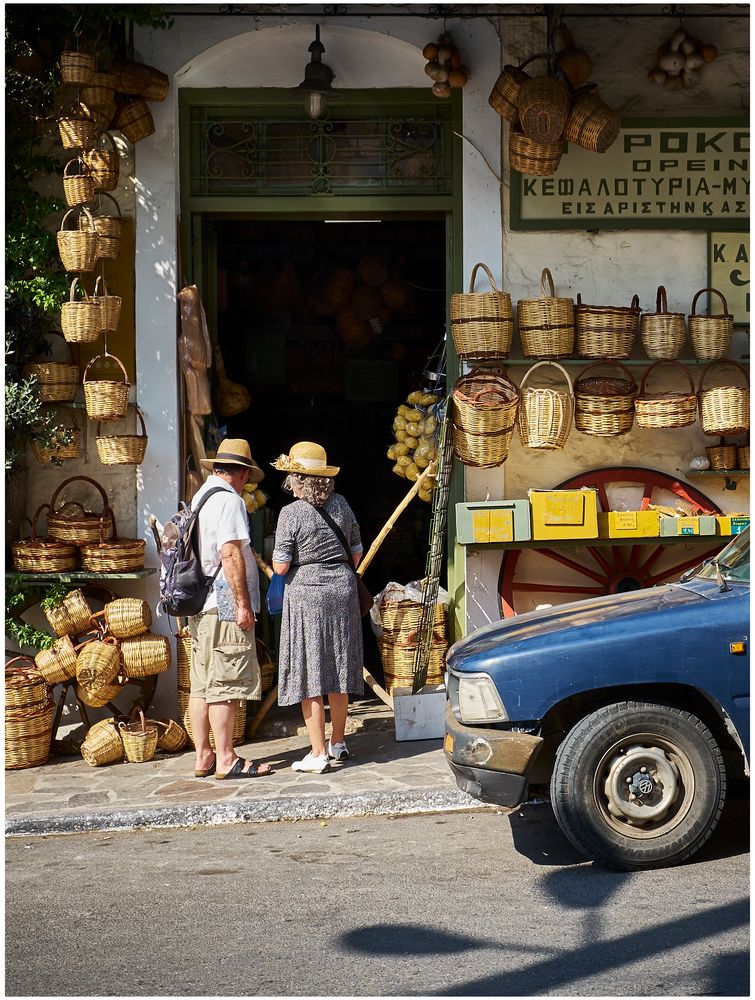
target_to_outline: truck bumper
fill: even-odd
[[[481,801],[513,807],[526,800],[530,773],[543,743],[542,737],[532,735],[476,726],[466,726],[458,722],[447,703],[445,718],[445,754],[459,788]]]

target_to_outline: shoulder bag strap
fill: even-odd
[[[218,493],[230,492],[222,487],[213,487],[201,498],[192,512],[197,515],[196,523],[198,526],[198,516],[199,512],[210,497]],[[212,585],[220,571],[222,564],[222,557],[221,561],[211,577],[207,578]],[[199,555],[199,532],[197,531],[195,537],[197,548],[197,555]]]
[[[349,545],[343,532],[332,517],[320,507],[315,507],[315,509],[331,528],[341,543],[347,555],[348,564],[356,574],[356,569],[353,562]]]

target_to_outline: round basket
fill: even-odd
[[[93,420],[104,421],[122,419],[126,414],[128,406],[128,398],[130,386],[125,368],[117,356],[107,353],[92,358],[87,365],[82,376],[85,404],[88,417]],[[100,379],[93,381],[87,381],[87,376],[90,369],[95,363],[112,359],[119,367],[123,375],[123,382],[110,379]]]
[[[422,616],[422,604],[417,601],[406,600],[382,600],[379,607],[379,618],[383,633],[381,638],[392,645],[403,646],[416,646],[418,631]],[[448,630],[448,606],[438,602],[434,608],[433,627],[433,645],[446,645]]]
[[[90,631],[91,625],[92,610],[82,591],[78,589],[74,589],[66,594],[60,603],[52,607],[43,607],[43,611],[49,624],[56,636],[61,637],[67,635],[83,635]]]
[[[88,572],[102,573],[115,572],[132,572],[144,569],[145,549],[145,540],[122,538],[118,537],[114,513],[111,508],[107,510],[112,531],[109,540],[102,532],[97,542],[88,542],[79,546],[82,568]]]
[[[564,131],[564,139],[590,151],[604,153],[617,139],[621,128],[621,117],[606,105],[595,92],[590,92],[576,97],[569,112]]]
[[[19,541],[12,544],[12,556],[14,568],[19,572],[40,573],[57,573],[76,568],[78,561],[78,550],[76,546],[53,539],[36,537],[37,521],[42,510],[49,510],[49,504],[40,505],[33,518],[30,538]]]
[[[473,268],[470,279],[469,292],[452,294],[450,306],[452,335],[459,358],[463,360],[496,359],[507,359],[513,336],[513,312],[510,294],[499,291],[490,270],[484,263],[476,263]],[[492,291],[479,293],[474,291],[477,272],[482,267],[489,280]]]
[[[563,143],[560,139],[550,143],[539,143],[529,138],[516,128],[512,127],[509,134],[509,156],[511,168],[525,175],[538,176],[550,176],[556,173],[563,151]]]
[[[747,433],[750,425],[750,401],[749,382],[746,370],[737,362],[727,359],[707,365],[701,374],[698,392],[700,419],[704,434],[714,436],[732,436]],[[727,384],[704,389],[705,380],[711,370],[724,367],[733,367],[739,370],[746,383],[744,387]]]
[[[35,661],[37,668],[50,686],[67,681],[76,676],[77,651],[69,635],[65,635],[55,640],[51,648],[39,652],[35,657]]]
[[[28,707],[5,707],[5,770],[11,770],[39,766],[45,763],[49,756],[52,738],[55,704],[50,691],[45,702],[40,702]]]
[[[169,76],[153,67],[148,67],[149,81],[146,87],[142,88],[141,95],[145,101],[152,102],[163,102],[169,93]]]
[[[64,149],[85,151],[93,148],[96,143],[98,128],[96,121],[89,108],[81,102],[65,105],[61,110],[58,120],[58,125],[61,142]]]
[[[131,143],[136,143],[154,133],[154,122],[150,111],[144,100],[139,99],[129,102],[122,106],[116,115],[114,125]]]
[[[692,348],[697,359],[713,361],[725,357],[729,350],[733,334],[733,315],[729,314],[726,299],[721,292],[713,288],[703,288],[695,294],[688,319],[688,326]],[[718,295],[723,305],[723,313],[715,315],[711,314],[707,316],[697,315],[695,311],[698,298],[707,292],[709,293],[709,311],[712,307],[712,294]]]
[[[381,638],[378,643],[383,669],[385,689],[390,693],[397,687],[411,687],[414,679],[414,663],[416,651],[416,647],[395,645]],[[448,644],[432,644],[430,651],[426,685],[432,685],[440,684],[443,680],[444,666],[444,655]]]
[[[99,109],[109,109],[115,103],[115,78],[112,73],[104,72],[95,72],[89,84],[82,89],[81,94],[82,102],[93,111]]]
[[[596,306],[583,304],[578,293],[575,309],[575,337],[577,354],[583,358],[625,359],[629,357],[634,345],[640,313],[638,294],[633,296],[630,307]]]
[[[97,340],[101,327],[100,308],[98,301],[88,295],[82,283],[81,289],[84,295],[83,299],[76,299],[80,279],[76,276],[71,283],[69,298],[61,307],[61,326],[64,339],[69,343],[91,343]]]
[[[97,426],[96,443],[98,454],[102,465],[139,465],[144,459],[148,440],[145,423],[140,408],[133,406],[141,425],[141,434],[100,435],[101,426],[99,422]]]
[[[47,701],[49,694],[49,687],[46,680],[36,667],[35,661],[30,657],[21,655],[13,658],[5,663],[5,706],[16,708],[43,704]]]
[[[171,664],[171,654],[169,640],[164,636],[147,632],[130,638],[123,639],[120,644],[124,676],[128,678],[135,678],[149,676],[165,672]]]
[[[530,449],[545,450],[557,450],[564,447],[572,426],[574,411],[574,397],[572,384],[569,374],[563,367],[552,361],[544,361],[536,364],[525,373],[520,385],[521,399],[518,411],[518,426],[520,438],[523,446]],[[568,391],[558,390],[551,387],[538,388],[527,385],[528,380],[537,369],[544,366],[555,368],[563,377],[568,387]]]
[[[521,130],[529,139],[542,144],[558,142],[563,135],[569,114],[570,100],[566,86],[562,81],[550,76],[531,77],[520,85],[518,97],[518,117]]]
[[[76,459],[80,456],[81,438],[81,431],[73,411],[64,406],[55,404],[46,406],[45,409],[54,409],[64,412],[72,423],[72,427],[64,429],[72,434],[69,443],[56,448],[57,436],[53,435],[49,446],[42,446],[36,441],[32,441],[31,447],[37,461],[41,464],[58,463],[69,460]]]
[[[99,684],[85,684],[81,682],[77,682],[77,696],[85,705],[95,708],[103,707],[113,700],[125,685],[117,679],[112,682]]]
[[[569,357],[573,351],[575,332],[575,321],[574,304],[571,298],[555,297],[553,278],[549,269],[545,267],[541,276],[542,297],[531,299],[520,299],[517,304],[518,325],[524,356],[528,358],[538,358],[543,359]]]
[[[150,67],[143,63],[127,59],[117,59],[112,66],[112,74],[114,81],[114,87],[119,93],[131,95],[140,95],[149,85],[151,81]]]
[[[102,199],[106,198],[113,202],[118,215],[101,214],[93,216],[94,226],[98,236],[98,245],[97,256],[98,260],[117,260],[120,250],[122,226],[122,214],[117,201],[111,195],[104,191],[98,191],[96,198],[96,210],[99,211],[102,204]],[[117,309],[120,313],[120,301]],[[116,327],[108,327],[108,329],[116,329]]]
[[[118,726],[122,740],[127,762],[145,762],[153,759],[157,747],[158,735],[158,728],[153,724],[147,724],[143,713],[140,709],[138,713],[140,721],[127,724],[121,721]]]
[[[683,349],[686,337],[685,317],[683,313],[667,312],[667,295],[665,287],[661,285],[657,288],[656,313],[644,313],[640,319],[640,333],[642,344],[649,358],[656,360],[671,360],[677,358]]]
[[[70,402],[74,400],[79,386],[81,375],[79,367],[71,362],[45,361],[38,361],[25,365],[22,372],[25,377],[36,379],[40,400],[44,402]],[[56,331],[51,331],[51,335],[59,336],[63,339],[61,334]],[[70,356],[70,346],[68,350]]]
[[[716,470],[729,470],[738,468],[742,468],[738,463],[738,453],[739,449],[734,445],[726,445],[722,436],[718,445],[706,447],[705,451],[710,463],[710,468]]]
[[[84,476],[76,476],[68,479],[58,486],[51,500],[48,516],[48,535],[53,538],[79,546],[98,541],[104,535],[105,539],[110,537],[112,530],[110,512],[105,491],[95,480]],[[80,502],[68,501],[59,511],[56,506],[59,496],[69,484],[77,481],[88,483],[97,490],[102,501],[102,510],[98,513],[86,510]],[[74,508],[78,509],[79,513],[75,512]]]
[[[534,60],[548,57],[542,53],[530,57],[516,66],[509,64],[504,66],[492,89],[488,99],[489,105],[503,118],[511,123],[516,122],[519,114],[518,105],[520,89],[524,83],[531,79],[530,75],[524,72],[524,67]]]
[[[81,754],[86,763],[94,767],[116,763],[124,758],[124,745],[118,728],[118,722],[127,719],[127,717],[111,717],[97,723],[89,729],[81,748]]]
[[[60,76],[63,83],[82,85],[87,85],[91,83],[95,74],[96,60],[94,55],[76,50],[65,49],[61,53],[59,61]]]
[[[693,380],[686,369],[675,360],[658,360],[647,369],[643,375],[635,405],[637,423],[640,427],[648,429],[674,429],[689,426],[695,423],[697,414],[697,397]],[[668,391],[651,393],[646,391],[646,383],[651,372],[661,365],[671,365],[678,369],[689,382],[689,392]]]
[[[109,633],[118,639],[125,639],[147,633],[152,623],[152,616],[150,608],[146,601],[136,598],[119,598],[106,604],[101,613],[106,627]]]
[[[84,642],[77,656],[76,667],[76,677],[78,682],[90,690],[100,688],[113,682],[118,675],[121,667],[121,658],[117,641],[111,637],[103,639],[94,639]]]
[[[635,414],[634,404],[638,389],[632,373],[618,361],[599,361],[587,366],[581,373],[574,384],[575,406],[574,426],[581,432],[591,436],[606,437],[620,436],[629,432],[633,425]],[[627,378],[603,376],[586,376],[587,371],[604,366],[614,366],[620,368]]]
[[[483,363],[457,380],[452,392],[452,428],[454,449],[457,457],[463,464],[482,468],[497,467],[506,460],[516,419],[516,413],[520,398],[519,388],[491,363]]]
[[[741,470],[750,470],[750,449],[749,445],[737,447],[736,459],[737,463],[736,467]]]
[[[160,720],[149,720],[149,724],[155,726],[158,732],[157,743],[157,749],[169,752],[177,752],[183,749],[188,742],[188,735],[181,725],[171,719],[164,719]]]
[[[95,191],[95,184],[90,172],[83,158],[79,156],[71,160],[65,165],[63,173],[63,181],[64,195],[67,205],[71,207],[87,204],[92,201]],[[71,171],[72,166],[76,168],[76,172]]]
[[[88,150],[83,153],[84,161],[89,168],[94,181],[96,190],[111,191],[117,187],[119,179],[120,157],[110,132],[104,131],[98,140],[103,139],[110,143],[110,148],[96,148]]]
[[[104,275],[99,275],[96,281],[93,299],[99,307],[99,332],[113,332],[117,331],[121,313],[122,297],[110,294]]]
[[[94,268],[98,252],[98,236],[94,226],[94,220],[87,207],[81,206],[78,208],[69,210],[64,216],[61,223],[61,229],[55,234],[60,257],[64,268],[67,272],[83,273],[91,272]],[[79,212],[79,217],[76,229],[65,229],[66,222],[73,212]],[[87,228],[81,228],[83,219],[87,221]]]

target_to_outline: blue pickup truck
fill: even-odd
[[[724,805],[727,783],[749,775],[749,664],[747,652],[749,613],[749,528],[737,536],[715,557],[670,585],[576,602],[519,616],[479,629],[452,646],[448,654],[445,754],[460,788],[480,800],[512,807],[548,793],[560,828],[580,852],[612,867],[629,870],[675,865],[693,855],[712,834]]]

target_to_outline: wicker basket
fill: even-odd
[[[748,444],[743,446],[737,447],[737,453],[736,457],[737,465],[736,467],[741,470],[750,470],[750,448]]]
[[[91,359],[84,370],[82,378],[85,403],[88,417],[93,420],[104,421],[121,419],[126,415],[130,385],[126,371],[120,360],[114,355],[106,353]],[[100,379],[93,381],[87,381],[87,373],[95,363],[112,359],[119,367],[123,375],[123,382],[111,379]]]
[[[555,297],[553,278],[549,269],[545,267],[541,276],[542,297],[531,299],[520,299],[517,304],[518,325],[524,356],[528,358],[537,358],[541,359],[569,357],[573,351],[575,332],[575,321],[574,304],[571,298]]]
[[[98,129],[96,121],[90,109],[82,103],[72,103],[61,109],[58,125],[61,142],[64,149],[85,151],[95,147]]]
[[[665,287],[661,285],[657,288],[656,313],[644,313],[640,319],[640,334],[643,346],[649,358],[656,360],[671,360],[677,358],[683,349],[686,337],[685,317],[683,313],[667,312],[667,295]]]
[[[548,59],[546,55],[540,54],[529,57],[517,66],[506,64],[494,85],[488,99],[488,103],[499,115],[512,124],[517,121],[519,113],[518,106],[520,89],[531,77],[524,71],[524,67],[534,60],[542,58]]]
[[[118,215],[102,214],[93,215],[95,229],[98,236],[97,260],[117,260],[120,251],[122,227],[122,214],[117,201],[111,195],[104,191],[98,191],[96,198],[96,211],[100,210],[103,198],[109,199],[115,207]],[[116,330],[117,319],[116,326],[106,328]],[[117,308],[120,313],[120,301]]]
[[[88,685],[81,682],[77,683],[77,696],[85,705],[95,708],[103,707],[112,701],[119,693],[123,689],[124,685],[117,677],[113,682]]]
[[[532,77],[521,84],[518,97],[518,117],[521,130],[529,139],[542,144],[554,143],[562,138],[569,114],[570,100],[566,86],[562,81],[550,76]]]
[[[703,288],[695,294],[688,319],[690,339],[695,356],[698,360],[718,360],[725,357],[729,350],[733,334],[733,315],[729,314],[726,299],[721,292],[713,288]],[[711,314],[707,316],[697,315],[695,311],[698,298],[706,292],[709,292],[709,309],[712,309],[712,294],[719,296],[723,305],[723,313],[715,315]]]
[[[476,263],[473,268],[470,279],[469,293],[458,293],[451,296],[450,310],[451,314],[451,330],[456,350],[460,359],[507,359],[513,336],[513,312],[510,294],[499,291],[490,270],[484,263]],[[476,274],[481,267],[486,272],[493,292],[474,293]]]
[[[80,85],[87,85],[91,83],[95,73],[96,60],[94,55],[76,50],[65,49],[61,53],[59,63],[61,82]]]
[[[59,604],[53,607],[43,608],[43,612],[56,636],[61,637],[67,635],[83,635],[90,631],[92,611],[81,589],[75,589],[68,592]]]
[[[150,608],[146,601],[138,598],[119,598],[106,604],[101,614],[108,632],[118,639],[125,639],[144,634],[148,631],[152,623],[152,616]]]
[[[52,737],[55,705],[50,691],[45,702],[39,702],[27,707],[5,707],[5,770],[11,770],[39,766],[45,763],[49,756]]]
[[[115,78],[113,74],[108,72],[95,72],[89,84],[81,90],[81,96],[82,102],[93,111],[97,109],[108,109],[115,104]]]
[[[545,450],[557,450],[563,448],[571,430],[574,412],[574,397],[572,384],[569,374],[563,367],[552,361],[543,361],[536,364],[526,372],[520,384],[521,400],[518,411],[518,426],[520,438],[523,446],[530,449]],[[561,373],[568,387],[568,391],[558,390],[551,387],[536,388],[525,384],[535,371],[543,366],[555,368]]]
[[[76,667],[76,677],[79,684],[91,689],[97,689],[113,682],[117,677],[121,668],[121,658],[118,643],[114,638],[108,637],[104,639],[93,639],[83,643],[77,656]]]
[[[275,672],[275,666],[267,648],[261,640],[255,638],[257,659],[260,671],[261,681],[261,689],[263,693],[268,691],[274,686]]]
[[[145,762],[153,759],[157,747],[158,735],[158,728],[153,724],[147,724],[143,713],[140,709],[138,713],[140,721],[129,723],[119,722],[118,727],[123,743],[126,758],[127,762]]]
[[[454,449],[457,457],[463,464],[483,468],[497,467],[506,460],[516,419],[516,413],[520,398],[519,388],[496,366],[490,363],[483,363],[457,380],[452,392],[452,429]]]
[[[657,361],[647,369],[643,375],[639,390],[639,394],[635,400],[636,419],[638,426],[648,429],[675,429],[689,426],[695,423],[697,415],[697,397],[693,380],[685,368],[677,362],[669,359]],[[646,383],[650,373],[661,365],[672,365],[689,380],[689,392],[668,391],[651,393],[646,392]]]
[[[48,516],[48,536],[78,546],[98,541],[104,535],[105,539],[109,538],[112,532],[112,523],[106,494],[103,488],[93,479],[83,476],[76,476],[68,479],[58,486],[51,500]],[[86,510],[81,503],[69,501],[59,511],[56,506],[59,496],[69,484],[78,481],[85,482],[95,487],[102,501],[102,510],[98,513]],[[77,508],[81,513],[75,513],[72,508]]]
[[[154,133],[154,122],[150,111],[144,100],[139,99],[129,102],[121,107],[116,116],[114,125],[130,142],[135,143]]]
[[[732,436],[747,433],[750,425],[750,401],[749,382],[746,370],[737,362],[727,359],[707,365],[701,374],[698,392],[700,419],[704,434],[714,436]],[[704,389],[704,382],[709,372],[714,368],[728,367],[736,367],[743,376],[746,383],[745,387],[728,384]]]
[[[99,275],[96,281],[93,299],[99,307],[99,332],[113,332],[117,331],[121,313],[122,297],[110,293],[103,275]]]
[[[64,635],[56,640],[51,648],[40,651],[35,657],[36,667],[50,686],[75,678],[76,674],[77,651],[69,635]]]
[[[101,424],[97,424],[96,441],[97,450],[102,465],[139,465],[144,459],[148,440],[145,423],[140,408],[133,406],[141,425],[141,434],[127,434],[101,435]]]
[[[178,709],[182,724],[187,734],[189,745],[194,746],[188,710],[190,695],[191,636],[187,627],[176,634],[177,650],[177,689]],[[235,747],[244,742],[246,719],[246,704],[245,700],[239,700],[234,721],[232,742]],[[215,749],[214,736],[210,728],[209,741],[211,748]]]
[[[135,678],[149,676],[165,672],[169,668],[171,661],[170,643],[165,636],[147,632],[121,641],[120,645],[123,662],[124,674],[127,678]]]
[[[125,721],[128,717],[111,717],[97,723],[89,729],[81,749],[82,758],[91,766],[101,766],[116,763],[124,758],[124,745],[118,727],[119,721]]]
[[[383,631],[381,638],[390,644],[400,646],[416,646],[418,631],[422,616],[422,604],[408,599],[396,600],[382,599],[379,608],[379,620]],[[446,645],[448,633],[448,605],[441,603],[437,603],[434,610],[433,623],[433,645]]]
[[[621,117],[603,102],[598,95],[593,92],[579,95],[573,101],[564,130],[564,139],[590,151],[604,153],[617,139],[621,128]]]
[[[412,686],[414,675],[414,663],[417,647],[411,646],[395,645],[381,638],[378,643],[382,663],[385,689],[390,693],[397,687]],[[442,683],[444,671],[444,656],[447,644],[438,645],[434,643],[430,649],[428,670],[426,680],[426,685],[436,685]]]
[[[82,568],[88,572],[102,573],[121,572],[134,572],[144,568],[145,551],[146,545],[143,539],[118,538],[114,512],[109,508],[107,512],[109,518],[111,530],[109,539],[102,533],[97,541],[79,545]]]
[[[546,144],[537,142],[529,138],[516,128],[512,127],[509,134],[509,156],[511,168],[525,175],[538,176],[552,176],[558,169],[563,151],[563,143],[561,139]]]
[[[169,76],[153,67],[148,66],[149,82],[141,91],[141,95],[145,101],[154,102],[163,102],[169,93]]]
[[[71,362],[45,361],[38,361],[25,365],[22,372],[25,377],[36,379],[40,400],[44,402],[70,402],[74,400],[80,383],[81,373],[79,367]],[[57,331],[51,331],[51,335],[60,336],[64,339]]]
[[[83,273],[91,272],[94,268],[98,253],[98,235],[95,229],[93,217],[86,207],[81,206],[77,209],[70,209],[64,216],[61,223],[61,229],[55,234],[60,257],[64,268],[67,272]],[[80,216],[75,229],[65,229],[66,222],[71,214],[78,211]],[[87,229],[81,228],[82,218],[87,220]]]
[[[632,373],[618,361],[598,361],[588,366],[581,372],[574,385],[575,403],[575,427],[581,432],[592,436],[605,437],[619,436],[628,433],[632,427],[635,415],[635,401],[638,389]],[[604,366],[617,366],[627,378],[601,376],[587,376],[587,371]]]
[[[36,441],[32,441],[31,447],[37,461],[42,464],[60,463],[67,460],[77,459],[80,455],[81,441],[81,430],[76,419],[74,412],[67,407],[55,404],[44,408],[60,410],[65,413],[74,426],[64,429],[71,433],[71,439],[68,444],[56,447],[57,436],[53,435],[49,446],[42,446]]]
[[[95,189],[95,184],[90,172],[83,158],[79,156],[69,161],[64,167],[63,176],[64,197],[68,206],[73,207],[90,203],[94,197]],[[69,171],[72,166],[77,168],[75,173]]]
[[[82,285],[84,296],[83,301],[76,298],[80,278],[75,277],[71,284],[69,298],[61,307],[61,326],[64,339],[69,343],[93,343],[97,338],[100,331],[100,310],[99,303],[93,298],[89,296]]]
[[[178,723],[171,719],[164,719],[160,720],[148,720],[150,725],[154,726],[158,729],[157,749],[169,752],[177,752],[183,749],[188,742],[188,735],[182,726]]]
[[[72,544],[66,544],[58,540],[36,536],[37,523],[40,513],[44,510],[49,510],[49,504],[44,504],[38,508],[32,520],[31,537],[12,544],[12,556],[14,568],[19,572],[40,573],[46,572],[57,573],[76,568],[78,561],[78,548]]]
[[[12,658],[5,663],[5,706],[15,708],[43,704],[47,701],[49,694],[49,687],[47,681],[37,668],[34,660],[30,656],[21,655]]]
[[[120,156],[109,132],[104,131],[98,140],[105,139],[110,143],[110,149],[98,147],[84,152],[83,157],[85,162],[89,168],[94,181],[96,190],[109,191],[115,190],[119,182]]]
[[[721,437],[719,445],[706,447],[706,454],[710,462],[710,468],[714,470],[730,470],[742,467],[738,465],[738,446],[725,444],[724,438]]]
[[[114,60],[111,71],[114,79],[114,87],[120,93],[130,95],[141,95],[145,89],[149,86],[151,79],[150,67],[143,63],[127,59]]]
[[[575,309],[575,338],[578,357],[598,359],[626,359],[631,355],[637,332],[638,321],[640,314],[639,297],[634,294],[630,307],[596,306],[583,304],[579,293]]]

